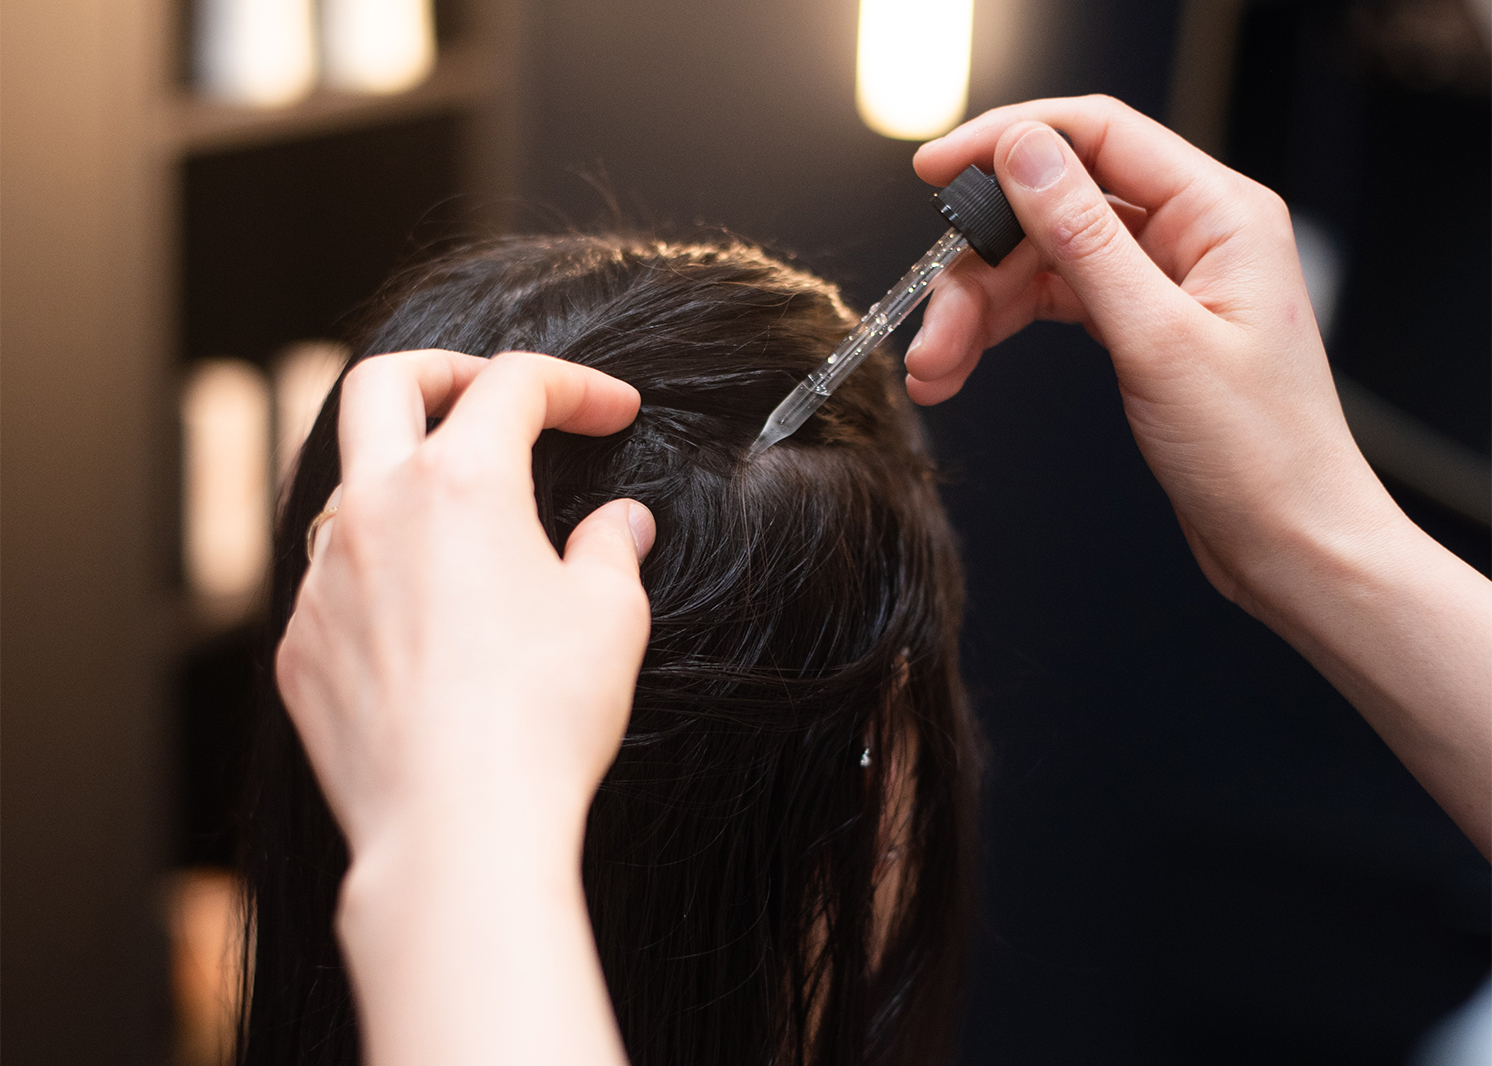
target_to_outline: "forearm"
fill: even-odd
[[[579,833],[547,831],[530,821],[498,840],[423,839],[408,844],[389,842],[355,861],[345,882],[338,918],[339,932],[356,993],[366,1058],[374,1066],[403,1066],[437,1061],[447,1066],[502,1062],[622,1066],[626,1060],[596,951],[579,873]]]
[[[1273,563],[1257,568],[1246,607],[1305,655],[1351,702],[1484,855],[1492,856],[1492,583],[1425,534],[1390,503],[1348,530],[1294,535],[1278,548]]]

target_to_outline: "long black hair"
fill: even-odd
[[[874,356],[791,438],[748,465],[743,457],[768,413],[854,323],[831,285],[737,240],[680,245],[617,236],[512,238],[462,250],[402,278],[380,297],[353,362],[379,352],[438,347],[482,355],[523,348],[597,367],[638,387],[643,407],[632,427],[604,439],[545,432],[533,452],[540,519],[557,549],[584,514],[620,495],[642,500],[657,518],[657,540],[641,572],[654,619],[627,736],[589,812],[582,872],[599,953],[627,1050],[635,1066],[935,1062],[950,1055],[970,891],[978,748],[955,661],[963,591],[959,562],[916,419],[889,356]],[[331,929],[347,852],[276,693],[264,698],[251,776],[245,856],[250,928],[241,1063],[354,1063],[358,1055],[354,1004]],[[271,629],[282,635],[305,567],[304,530],[339,479],[334,389],[305,446],[277,530]]]

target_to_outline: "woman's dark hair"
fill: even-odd
[[[890,357],[874,356],[792,437],[748,465],[743,456],[770,411],[854,324],[832,286],[739,241],[679,245],[614,237],[509,238],[451,255],[401,280],[383,296],[353,362],[375,353],[437,347],[483,355],[524,348],[597,367],[638,387],[643,407],[633,426],[606,439],[545,432],[533,452],[539,516],[557,549],[582,517],[611,498],[633,496],[654,511],[658,538],[641,571],[652,605],[652,629],[625,741],[591,808],[583,852],[584,882],[599,952],[628,1053],[634,1065],[932,1063],[950,1055],[970,891],[977,747],[955,661],[962,595],[960,567],[919,429]],[[252,980],[239,1059],[243,1063],[354,1063],[358,1056],[354,1006],[332,928],[347,852],[277,695],[269,692],[259,721],[246,832]],[[339,479],[334,389],[305,445],[277,532],[271,625],[282,634],[306,566],[303,533]]]

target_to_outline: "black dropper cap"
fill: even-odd
[[[1025,235],[995,177],[984,174],[977,166],[971,165],[943,189],[931,198],[948,222],[965,236],[972,248],[991,266],[995,266],[1019,244]]]

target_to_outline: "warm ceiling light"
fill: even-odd
[[[323,24],[328,83],[338,88],[356,92],[391,93],[409,89],[423,80],[433,67],[435,56],[434,23],[430,0],[322,0]]]
[[[184,563],[189,585],[208,607],[220,603],[225,611],[252,599],[266,571],[270,553],[270,510],[269,457],[270,403],[268,383],[259,368],[237,359],[201,360],[190,373],[182,398]]]
[[[283,106],[304,96],[312,90],[317,74],[313,0],[204,0],[199,4],[196,63],[199,83],[207,94],[232,102],[264,107]]]
[[[967,106],[972,38],[973,0],[861,0],[857,60],[857,106],[862,119],[873,131],[892,138],[922,140],[945,134],[963,119]]]

